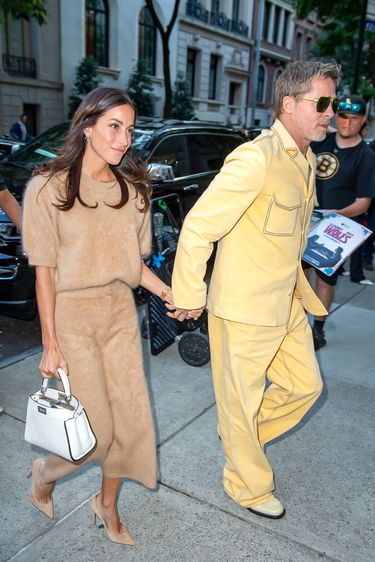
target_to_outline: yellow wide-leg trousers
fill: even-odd
[[[213,380],[218,414],[219,428],[226,461],[224,469],[224,489],[233,500],[243,507],[249,507],[270,497],[275,488],[272,468],[264,452],[264,445],[290,429],[299,422],[321,393],[322,382],[314,351],[311,329],[299,299],[294,297],[288,324],[275,327],[251,325],[231,321],[209,314],[209,331]],[[266,389],[266,376],[270,383]]]

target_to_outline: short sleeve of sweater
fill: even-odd
[[[139,241],[140,251],[142,258],[146,257],[150,254],[151,250],[151,237],[150,214],[150,209],[143,214],[143,220],[141,228],[139,232]]]
[[[56,214],[58,210],[52,203],[51,193],[53,192],[52,180],[49,180],[44,176],[39,175],[32,178],[27,187],[25,193],[23,207],[23,225],[22,229],[23,237],[23,246],[31,265],[38,265],[52,267],[56,266],[58,246],[58,240],[56,222]]]

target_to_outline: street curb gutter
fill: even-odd
[[[1,360],[0,361],[0,370],[18,362],[19,362],[42,351],[42,346],[37,346],[26,351]]]

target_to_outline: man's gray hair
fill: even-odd
[[[276,81],[275,88],[274,115],[277,119],[281,115],[282,111],[283,98],[287,96],[297,97],[306,93],[310,90],[312,80],[317,79],[331,78],[337,86],[340,78],[340,67],[334,59],[330,62],[310,61],[296,61],[287,65]]]

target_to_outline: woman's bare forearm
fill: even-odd
[[[42,266],[36,266],[36,292],[41,326],[42,334],[42,341],[44,348],[50,349],[58,347],[55,329],[55,268]]]
[[[60,350],[57,338],[55,326],[55,305],[56,301],[55,284],[55,274],[56,270],[54,267],[36,266],[36,289],[39,313],[42,333],[43,353],[39,367],[41,372],[44,377],[53,377],[60,378],[57,371],[60,366],[68,374],[68,365]]]
[[[18,229],[21,230],[22,222],[22,211],[20,206],[17,201],[11,193],[6,189],[0,192],[0,206],[9,217],[11,221],[15,224]]]
[[[143,263],[141,273],[140,286],[146,289],[152,293],[160,297],[164,300],[172,303],[171,298],[169,301],[168,297],[171,297],[171,290],[169,286],[160,279]]]

